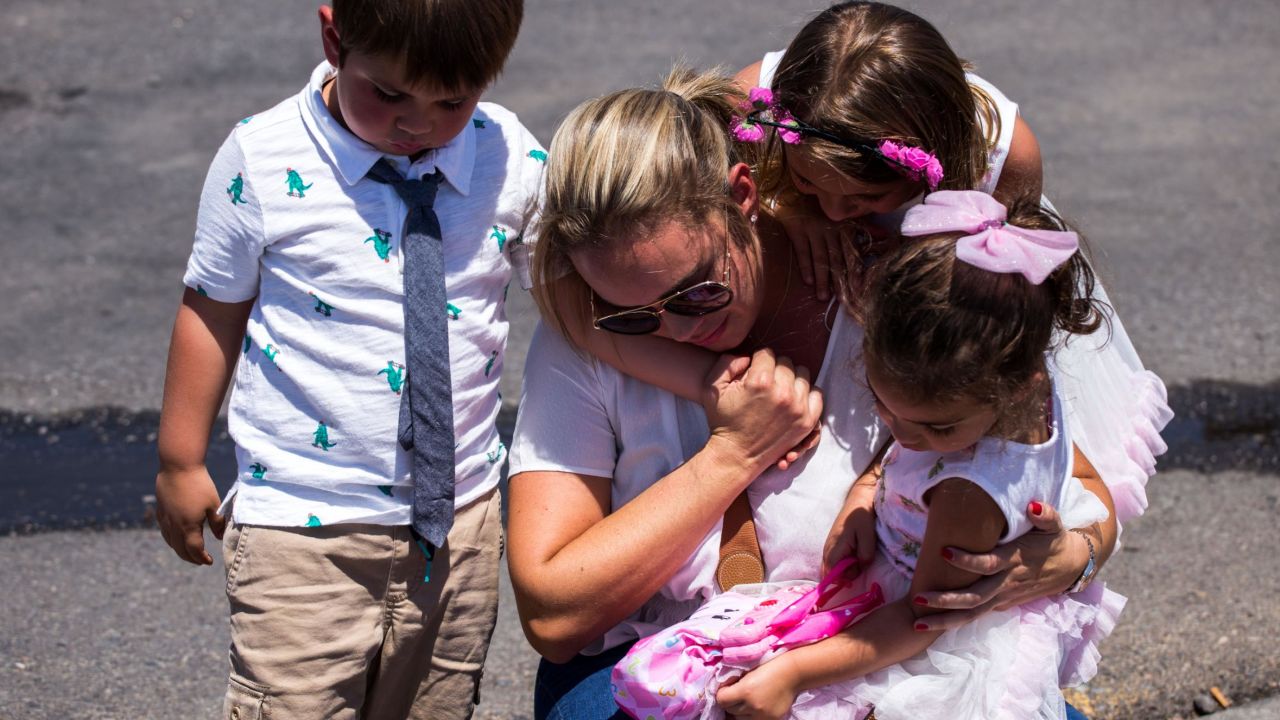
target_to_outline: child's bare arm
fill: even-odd
[[[220,498],[205,466],[208,439],[237,360],[252,302],[222,303],[209,299],[188,288],[185,292],[175,320],[168,361],[158,439],[160,469],[156,481],[158,523],[165,540],[180,558],[196,564],[212,564],[212,558],[204,548],[203,525],[207,519],[216,537],[221,537],[224,521],[217,513]]]
[[[597,329],[593,326],[593,318],[587,316],[586,309],[569,302],[564,302],[555,309],[561,321],[556,327],[565,331],[572,343],[609,365],[630,376],[673,393],[691,401],[703,404],[709,385],[706,378],[720,355],[693,345],[651,335],[623,335]],[[568,291],[559,293],[559,297],[571,297]]]
[[[824,546],[822,576],[826,575],[840,560],[851,556],[856,558],[859,568],[867,568],[874,558],[876,545],[875,524],[875,497],[883,476],[882,461],[890,443],[886,443],[877,454],[860,477],[851,486],[842,509],[834,522]]]

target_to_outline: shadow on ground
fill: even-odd
[[[150,522],[156,470],[157,411],[132,412],[106,406],[47,417],[0,411],[0,533],[10,534],[83,527],[131,527]],[[1261,385],[1203,380],[1169,389],[1169,400],[1177,416],[1162,433],[1170,449],[1159,461],[1160,470],[1184,469],[1207,474],[1227,470],[1280,475],[1280,382]],[[209,467],[222,493],[228,490],[235,472],[234,450],[224,422],[219,422],[211,440]],[[515,410],[508,406],[499,418],[499,430],[509,445]]]

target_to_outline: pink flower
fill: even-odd
[[[803,143],[804,135],[799,130],[799,124],[787,110],[780,108],[775,108],[774,121],[791,127],[787,128],[777,128],[778,135],[785,143],[794,145]]]
[[[899,144],[891,140],[882,140],[877,148],[885,159],[898,164],[900,173],[914,180],[926,180],[931,190],[936,189],[944,175],[942,165],[933,154],[914,146],[903,144]]]
[[[940,162],[934,157],[929,163],[926,169],[927,180],[930,190],[936,190],[944,176],[943,168]]]
[[[759,110],[764,110],[773,105],[773,96],[772,92],[769,88],[761,87],[754,87],[749,92],[748,99],[752,106]]]
[[[935,160],[932,155],[917,147],[906,146],[902,148],[899,157],[900,162],[907,167],[917,172],[926,168],[931,160]]]
[[[731,126],[731,131],[734,138],[740,142],[760,142],[765,137],[765,132],[764,127],[752,121],[748,118],[743,118],[735,116],[732,121]]]

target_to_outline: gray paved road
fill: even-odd
[[[1280,123],[1280,7],[1270,0],[1063,0],[1052,4],[997,0],[931,0],[909,5],[934,21],[981,73],[1015,98],[1042,141],[1050,197],[1082,226],[1104,259],[1107,284],[1146,362],[1169,381],[1180,419],[1166,434],[1174,447],[1152,489],[1152,510],[1126,530],[1127,550],[1108,567],[1108,576],[1132,602],[1085,697],[1101,718],[1163,718],[1190,713],[1191,697],[1216,684],[1238,699],[1280,694],[1280,656],[1270,641],[1280,623],[1280,565],[1274,561],[1280,451],[1280,252],[1277,248],[1279,164],[1274,148]],[[232,123],[296,91],[318,56],[313,0],[275,2],[6,0],[0,26],[0,268],[0,530],[28,522],[136,521],[151,476],[150,415],[49,415],[110,405],[144,411],[158,407],[166,344],[205,166]],[[183,567],[149,531],[63,532],[0,539],[0,717],[191,717],[206,715],[220,693],[226,640],[218,571]],[[576,101],[620,86],[654,81],[677,55],[696,65],[742,66],[784,43],[819,1],[600,3],[578,0],[530,0],[522,39],[492,97],[514,109],[544,141]],[[533,660],[505,603],[481,714],[494,718],[526,715]],[[527,297],[513,333],[505,397],[513,398],[530,327]]]

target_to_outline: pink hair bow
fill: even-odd
[[[1019,273],[1036,286],[1078,250],[1079,240],[1075,232],[1034,230],[1006,224],[1007,209],[988,194],[976,191],[938,191],[925,196],[924,203],[908,209],[901,230],[903,236],[918,236],[952,232],[969,233],[956,241],[956,259],[995,273]]]

